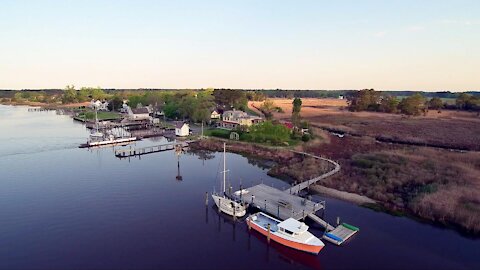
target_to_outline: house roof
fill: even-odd
[[[176,128],[181,129],[186,123],[181,122],[177,122],[175,125]]]
[[[131,109],[133,114],[149,114],[148,108],[144,107],[140,108],[133,108]]]

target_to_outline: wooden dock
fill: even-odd
[[[317,210],[325,210],[325,201],[315,202],[298,196],[300,191],[317,182],[336,173],[340,170],[340,165],[335,161],[325,158],[316,156],[303,152],[292,151],[293,152],[325,161],[333,165],[332,170],[312,179],[300,183],[284,191],[262,184],[257,185],[243,190],[237,194],[243,194],[232,196],[258,209],[282,220],[293,218],[297,220],[303,220],[307,217],[314,221],[325,229],[324,239],[337,245],[340,245],[360,230],[356,227],[343,223],[335,227],[316,215]]]
[[[290,218],[290,217],[298,220],[303,219],[319,210],[324,209],[325,205],[323,201],[319,203],[287,193],[278,189],[262,184],[260,184],[246,189],[248,191],[241,196],[235,196],[240,200],[269,214],[283,220]]]
[[[151,146],[137,148],[133,148],[119,149],[115,150],[115,156],[119,158],[123,158],[148,154],[165,151],[174,150],[180,148],[182,149],[188,147],[188,144],[192,141],[185,141],[183,142],[179,142],[163,144]]]

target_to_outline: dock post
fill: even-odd
[[[236,207],[234,203],[233,210],[233,218],[235,222],[236,219]]]
[[[208,208],[208,192],[206,192],[205,199],[205,204]]]
[[[229,189],[229,195],[232,195],[232,186],[230,186]]]
[[[251,224],[249,220],[247,218],[247,223],[249,231],[251,230]]]
[[[221,210],[221,198],[219,198],[218,211],[220,214]]]
[[[271,232],[270,224],[268,224],[267,227],[268,232],[267,237],[268,244],[270,241],[270,230]]]
[[[338,227],[340,223],[340,217],[337,217],[336,223]]]
[[[277,217],[280,218],[279,211],[279,207],[281,206],[277,205]]]
[[[305,220],[305,211],[303,208],[302,213],[302,218],[304,222]]]
[[[267,201],[266,198],[264,202],[265,204],[264,210],[266,211],[267,209]]]

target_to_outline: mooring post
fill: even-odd
[[[267,237],[268,244],[270,241],[270,230],[271,232],[270,224],[268,224],[267,227],[268,232]]]
[[[236,219],[236,207],[234,204],[233,209],[233,218],[235,222]]]
[[[218,210],[219,214],[221,210],[221,198],[219,198]]]
[[[336,223],[338,227],[340,223],[340,217],[337,217]]]
[[[205,199],[205,204],[208,208],[208,192],[206,192]]]
[[[303,208],[302,213],[302,218],[304,222],[305,220],[305,211]]]
[[[277,207],[277,217],[279,217],[280,219],[279,210],[280,206],[278,204]]]
[[[247,218],[247,223],[249,231],[251,230],[251,222],[250,224],[251,220],[250,222],[249,218]]]
[[[265,202],[267,202],[266,198],[264,202],[265,206],[264,208],[266,212],[267,209],[267,203]]]
[[[232,193],[232,186],[230,186],[229,189],[229,195],[233,194]]]

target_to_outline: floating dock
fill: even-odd
[[[327,240],[328,241],[337,245],[340,245],[351,237],[359,231],[359,228],[356,227],[345,223],[342,223],[334,229],[324,234],[323,239]]]

